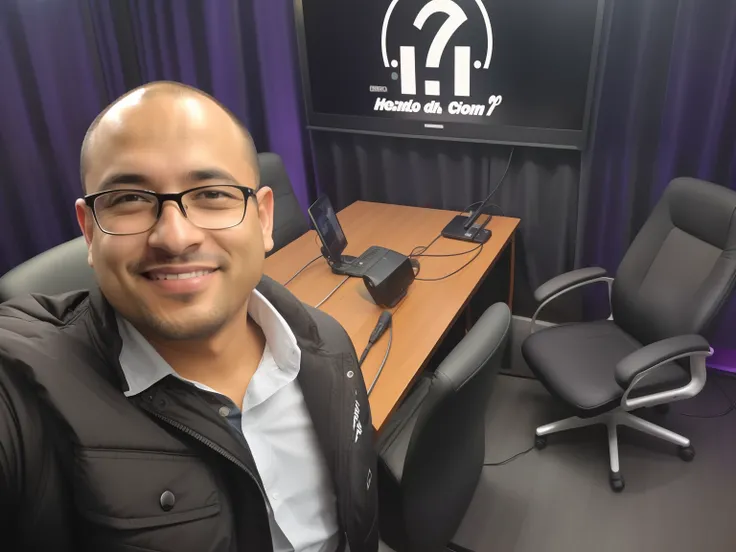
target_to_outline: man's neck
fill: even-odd
[[[154,339],[149,339],[150,343],[168,364],[183,378],[201,383],[228,397],[240,408],[248,385],[260,363],[265,345],[265,337],[261,329],[244,311],[241,316],[236,316],[215,335],[207,339],[194,341],[160,342]]]

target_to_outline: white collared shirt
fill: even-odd
[[[301,389],[296,379],[300,368],[301,353],[293,333],[281,315],[261,293],[254,289],[249,302],[248,313],[264,332],[266,343],[261,361],[249,384],[239,414],[240,429],[250,449],[269,501],[268,508],[270,528],[275,552],[335,552],[340,541],[334,490]],[[123,344],[120,356],[120,363],[129,387],[126,397],[137,395],[166,376],[171,375],[194,385],[201,390],[216,394],[232,405],[231,401],[206,385],[180,377],[151,345],[127,320],[117,315],[118,328]],[[232,422],[234,412],[224,405],[218,410]]]

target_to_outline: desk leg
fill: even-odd
[[[511,247],[510,258],[509,283],[509,292],[508,303],[509,309],[513,312],[514,281],[515,259],[515,232],[511,238],[510,249]]]

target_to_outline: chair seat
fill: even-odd
[[[625,390],[620,387],[614,377],[616,364],[627,355],[639,349],[642,345],[616,325],[613,321],[606,320],[595,322],[554,326],[537,332],[529,336],[522,345],[522,353],[530,368],[551,394],[573,407],[579,417],[591,417],[608,411],[618,406]],[[667,363],[644,378],[630,396],[634,397],[686,385],[690,378],[689,371],[676,363]]]

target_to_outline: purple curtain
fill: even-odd
[[[80,195],[78,168],[79,147],[87,125],[104,104],[105,95],[100,83],[94,52],[91,48],[84,14],[78,9],[71,9],[67,2],[1,2],[0,7],[0,74],[2,78],[0,105],[0,233],[0,274],[30,256],[79,234],[75,227],[73,200]]]
[[[579,223],[578,264],[582,266],[603,266],[613,273],[669,181],[678,176],[693,176],[736,189],[736,2],[715,0],[617,0],[611,7],[610,27],[592,148],[584,155],[581,185],[581,209]],[[736,301],[731,300],[710,337],[721,359],[728,349],[736,349]]]
[[[175,80],[201,88],[223,103],[251,129],[259,151],[274,151],[282,156],[301,206],[306,209],[310,195],[310,160],[302,117],[301,93],[298,87],[291,2],[214,0],[2,0],[0,7],[0,121],[0,273],[49,248],[79,235],[72,204],[81,193],[79,178],[79,147],[88,125],[102,108],[129,89],[153,80]]]

